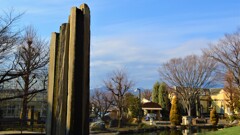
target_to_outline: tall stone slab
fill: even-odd
[[[73,7],[70,14],[68,23],[63,24],[60,28],[60,34],[54,33],[52,34],[50,56],[49,76],[48,99],[48,114],[46,132],[49,135],[85,135],[89,134],[89,82],[90,38],[90,12],[89,8],[86,4],[82,4],[79,8]]]
[[[57,119],[56,126],[56,134],[59,135],[65,135],[66,120],[67,110],[66,112],[67,104],[67,98],[68,80],[68,56],[69,50],[68,52],[69,42],[69,25],[68,23],[64,23],[60,28],[60,37],[58,51],[58,61],[57,65],[58,67],[57,71],[58,75],[57,84],[58,88],[56,95],[57,93],[57,100],[56,107],[57,105],[56,112],[56,121]]]
[[[79,9],[75,7],[71,9],[70,23],[69,54],[69,59],[68,90],[68,106],[67,110],[70,114],[67,117],[67,135],[85,134],[89,132],[89,125],[87,124],[89,120],[88,118],[89,110],[89,74],[90,40],[90,12],[88,7],[86,4],[82,4]],[[79,128],[83,130],[75,130]]]
[[[57,47],[58,45],[59,33],[57,33],[53,32],[51,36],[50,49],[50,56],[48,80],[48,106],[47,117],[46,134],[51,135],[52,131],[54,130],[53,127],[53,123],[55,123],[53,116],[53,110],[54,110],[53,106],[56,106],[54,102],[54,97],[56,92],[55,91],[55,84],[56,72],[55,74],[56,63]]]

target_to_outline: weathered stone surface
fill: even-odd
[[[71,135],[72,134],[81,134],[88,133],[89,131],[88,121],[88,114],[89,108],[88,110],[89,102],[89,68],[90,36],[90,17],[89,13],[90,13],[89,9],[86,4],[81,6],[81,10],[75,7],[71,9],[70,23],[70,27],[69,50],[69,61],[68,84],[68,111],[69,115],[67,115],[67,134]],[[83,130],[74,130],[80,128]]]
[[[51,135],[52,133],[52,124],[54,123],[53,120],[53,115],[52,117],[54,102],[54,95],[55,91],[54,87],[55,87],[54,83],[55,77],[55,69],[57,50],[56,50],[58,43],[59,34],[54,32],[51,37],[50,48],[49,72],[48,77],[48,105],[47,120],[46,133],[47,135]]]
[[[80,8],[73,7],[70,14],[68,23],[62,25],[60,29],[60,36],[56,34],[52,35],[50,55],[49,79],[48,96],[49,96],[48,101],[49,106],[47,122],[47,134],[52,135],[84,135],[89,134],[89,78],[90,40],[90,11],[87,5],[83,4]]]
[[[67,104],[67,100],[68,74],[68,53],[69,35],[69,24],[64,23],[60,28],[60,34],[58,56],[59,54],[58,59],[58,75],[59,75],[57,79],[58,93],[56,93],[57,95],[57,100],[56,107],[57,105],[56,112],[56,120],[57,118],[56,125],[56,134],[59,135],[65,135],[66,120],[67,110],[66,112]]]

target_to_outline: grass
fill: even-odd
[[[236,127],[224,128],[217,131],[213,131],[206,133],[201,133],[197,135],[236,135],[240,134],[240,126],[234,126]]]

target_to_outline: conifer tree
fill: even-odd
[[[160,82],[156,82],[153,87],[152,94],[152,101],[156,103],[159,103],[158,99],[159,101],[158,96],[159,92],[158,92],[160,84],[158,83]]]
[[[180,125],[182,121],[182,117],[180,111],[177,100],[177,98],[175,95],[172,100],[172,104],[170,114],[170,121],[172,125]]]
[[[165,94],[166,88],[166,84],[163,82],[162,84],[161,82],[159,88],[158,93],[159,91],[158,97],[158,101],[160,102],[158,102],[161,107],[164,108],[166,107],[166,103],[164,101],[164,96],[167,96],[165,95],[166,93]]]
[[[170,99],[168,97],[168,92],[166,83],[162,82],[159,87],[158,93],[159,91],[158,98],[159,104],[162,108],[162,112],[161,110],[164,119],[167,117],[168,118],[171,106]]]

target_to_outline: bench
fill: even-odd
[[[196,124],[206,124],[207,123],[207,119],[196,119]]]

